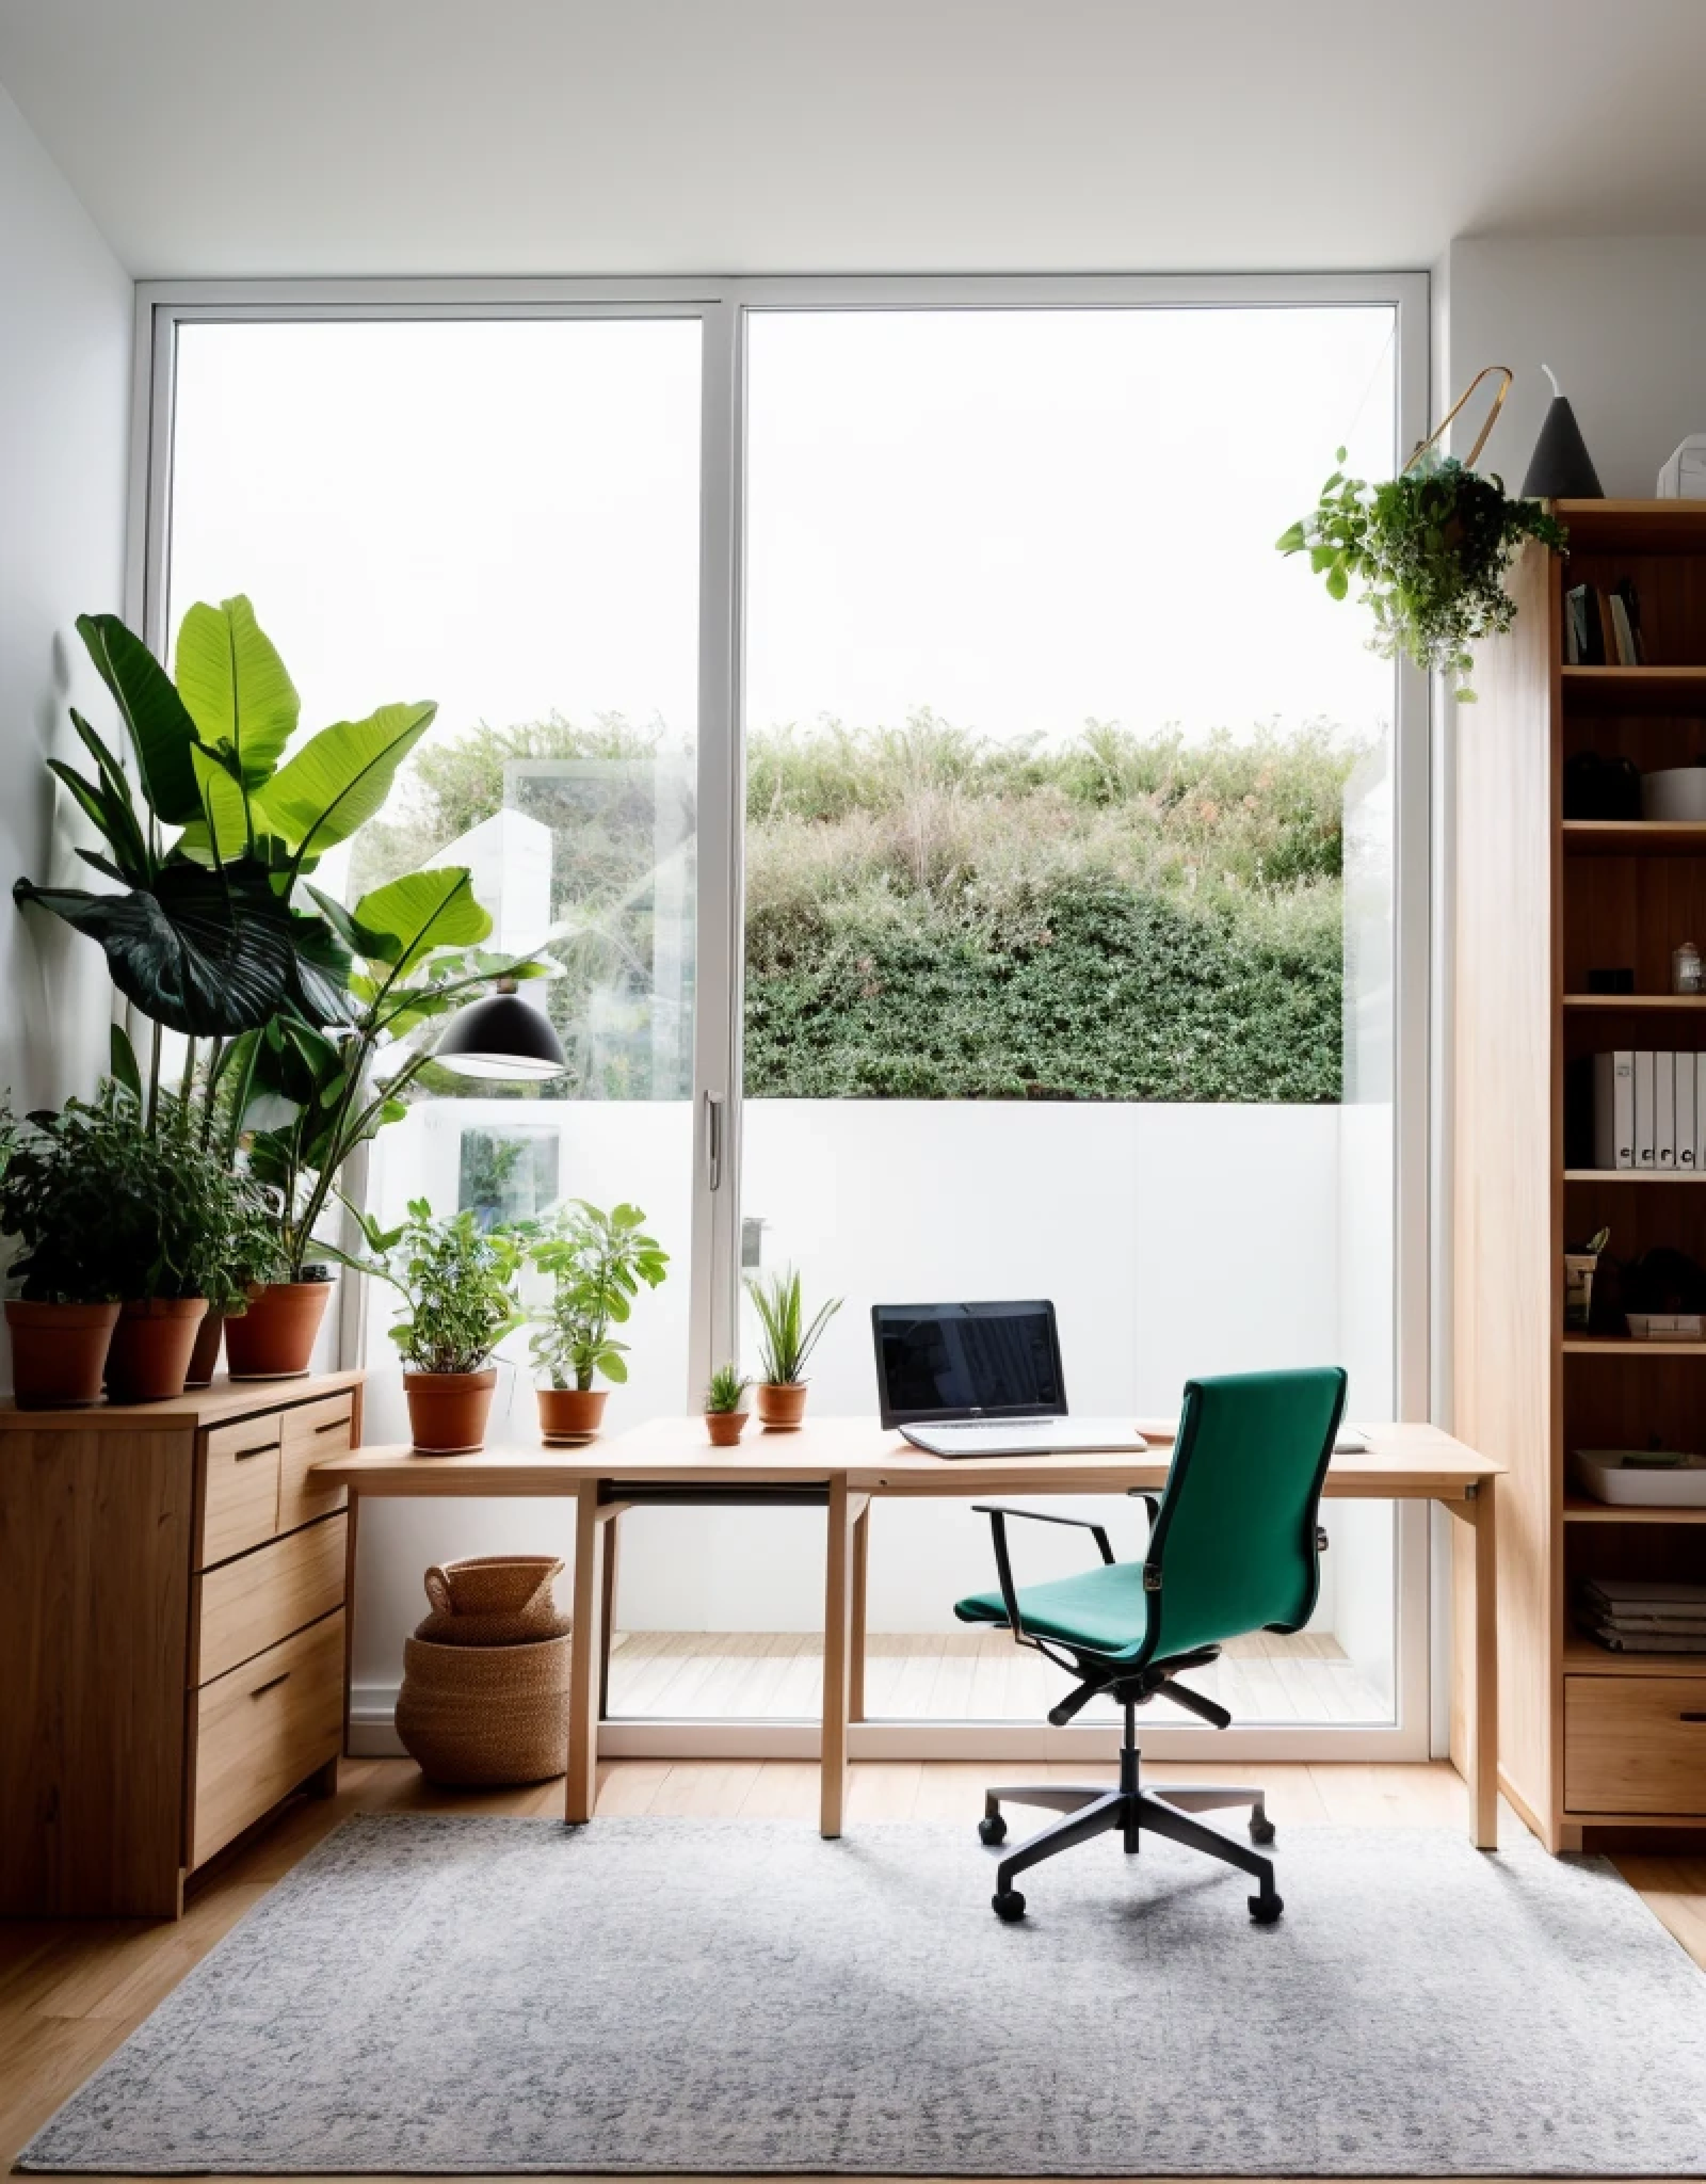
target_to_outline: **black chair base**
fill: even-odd
[[[1249,1833],[1255,1844],[1270,1844],[1276,1830],[1266,1814],[1264,1791],[1257,1788],[1224,1786],[1191,1787],[1169,1785],[1150,1794],[1140,1786],[1138,1749],[1129,1737],[1121,1752],[1119,1786],[1114,1789],[1059,1785],[1004,1786],[987,1792],[979,1838],[992,1847],[1006,1840],[1006,1823],[1000,1809],[1004,1802],[1029,1805],[1059,1813],[1063,1817],[1017,1847],[1001,1862],[992,1906],[997,1916],[1010,1923],[1023,1917],[1027,1901],[1013,1885],[1018,1875],[1029,1867],[1106,1833],[1120,1833],[1127,1854],[1138,1852],[1143,1831],[1166,1837],[1244,1870],[1257,1880],[1259,1892],[1246,1899],[1252,1918],[1259,1925],[1273,1924],[1283,1912],[1283,1900],[1274,1888],[1273,1861],[1191,1816],[1201,1812],[1249,1806]]]

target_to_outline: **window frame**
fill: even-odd
[[[689,1385],[737,1347],[739,1248],[744,809],[744,438],[747,325],[765,310],[1300,309],[1383,305],[1394,309],[1397,461],[1427,433],[1430,280],[1424,272],[1019,276],[290,279],[151,281],[137,283],[124,612],[156,650],[164,653],[177,329],[187,323],[298,320],[661,317],[696,319],[701,330],[697,984]],[[1430,1416],[1430,1196],[1440,1100],[1432,988],[1433,741],[1428,677],[1401,662],[1395,692],[1393,1359],[1396,1415],[1422,1420]],[[1426,1505],[1399,1504],[1395,1534],[1397,1700],[1391,1727],[1236,1730],[1216,1739],[1216,1755],[1229,1759],[1295,1758],[1326,1743],[1341,1758],[1424,1758],[1430,1751],[1429,1551]],[[1044,1756],[1030,1731],[869,1724],[861,1749],[945,1752],[971,1738],[984,1756]],[[612,1749],[683,1751],[728,1741],[720,1724],[672,1730],[648,1723],[612,1730]],[[344,1355],[360,1354],[360,1300],[351,1295],[339,1330]],[[1040,1730],[1056,1757],[1099,1731]],[[709,1161],[712,1100],[720,1102],[721,1158],[714,1187]],[[1157,1757],[1168,1752],[1188,1730],[1151,1737]]]

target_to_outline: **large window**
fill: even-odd
[[[246,590],[298,677],[308,724],[422,695],[440,710],[385,814],[329,878],[348,894],[428,860],[470,863],[504,946],[547,950],[558,974],[544,992],[572,1071],[543,1091],[437,1081],[374,1149],[369,1195],[387,1214],[416,1195],[502,1222],[571,1197],[638,1201],[673,1259],[669,1282],[643,1304],[610,1429],[689,1407],[711,1364],[755,1347],[744,1279],[798,1266],[813,1299],[845,1298],[813,1366],[819,1411],[874,1409],[869,1306],[911,1297],[1051,1296],[1073,1409],[1167,1414],[1191,1373],[1335,1360],[1350,1367],[1353,1416],[1402,1413],[1419,1384],[1419,1240],[1399,1219],[1399,1177],[1424,1145],[1424,1056],[1406,1045],[1419,907],[1418,694],[1363,648],[1363,622],[1272,549],[1345,444],[1353,468],[1383,475],[1418,432],[1419,303],[1408,281],[923,284],[534,290],[505,307],[444,284],[366,309],[346,291],[161,298],[153,538],[147,599],[160,639],[192,599]],[[644,1512],[626,1520],[611,1712],[633,1721],[791,1720],[811,1713],[822,1588],[822,1529],[806,1512]],[[1424,1750],[1417,1520],[1368,1505],[1336,1509],[1322,1606],[1308,1632],[1223,1662],[1220,1690],[1251,1735]],[[948,1504],[885,1507],[873,1546],[869,1711],[895,1723],[1037,1723],[1040,1664],[953,1626],[951,1601],[988,1575],[982,1520]],[[405,1560],[518,1540],[514,1511],[468,1513],[454,1544],[395,1519],[398,1565],[369,1591],[402,1618],[416,1581]],[[531,1439],[532,1406],[520,1344],[499,1432]],[[401,1424],[381,1383],[370,1430]],[[364,1639],[382,1683],[387,1633]],[[367,1353],[389,1357],[377,1307]]]

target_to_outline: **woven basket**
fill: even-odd
[[[571,1638],[566,1635],[531,1642],[485,1646],[443,1644],[414,1636],[404,1641],[404,1677],[396,1708],[396,1728],[405,1748],[430,1781],[449,1785],[520,1785],[560,1776],[566,1764]]]
[[[557,1638],[568,1632],[571,1618],[555,1605],[551,1586],[565,1566],[560,1558],[546,1556],[471,1557],[427,1569],[424,1583],[432,1611],[415,1628],[415,1637],[447,1646],[508,1646]]]

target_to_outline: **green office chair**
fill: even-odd
[[[1066,1815],[1001,1860],[992,1908],[1005,1921],[1023,1917],[1026,1899],[1013,1885],[1022,1870],[1106,1832],[1120,1831],[1127,1853],[1137,1852],[1145,1830],[1198,1849],[1254,1875],[1259,1892],[1247,1899],[1253,1919],[1271,1925],[1284,1910],[1270,1860],[1191,1816],[1205,1811],[1248,1805],[1252,1841],[1267,1845],[1275,1835],[1260,1789],[1166,1787],[1147,1795],[1140,1787],[1135,1709],[1161,1696],[1220,1729],[1232,1719],[1227,1710],[1174,1680],[1217,1658],[1224,1641],[1261,1629],[1292,1633],[1307,1622],[1319,1592],[1319,1497],[1342,1414],[1346,1374],[1336,1368],[1223,1376],[1188,1382],[1171,1467],[1162,1496],[1145,1493],[1151,1524],[1144,1561],[1117,1563],[1105,1529],[1087,1520],[999,1506],[978,1505],[990,1518],[1000,1591],[962,1599],[955,1612],[963,1621],[996,1624],[1080,1680],[1047,1719],[1060,1727],[1103,1692],[1124,1709],[1118,1788],[1006,1787],[988,1792],[979,1836],[989,1846],[1006,1840],[1002,1803],[1029,1804]],[[1096,1539],[1102,1564],[1077,1577],[1015,1588],[1005,1526],[1009,1516],[1083,1526]]]

